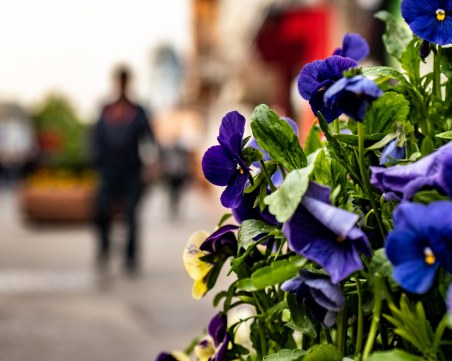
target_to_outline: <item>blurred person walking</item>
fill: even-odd
[[[97,266],[103,271],[108,265],[111,254],[111,228],[114,213],[120,210],[124,215],[127,228],[127,237],[124,250],[123,259],[124,270],[130,274],[136,274],[139,270],[139,250],[137,210],[144,186],[142,175],[143,162],[140,156],[140,145],[142,141],[149,141],[155,143],[154,133],[150,125],[150,120],[143,107],[131,101],[128,96],[130,73],[127,67],[119,67],[113,75],[118,96],[114,102],[104,106],[94,127],[92,143],[93,161],[100,177],[100,184],[96,198],[95,207],[95,224],[98,232],[97,257]]]

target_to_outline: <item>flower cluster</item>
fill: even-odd
[[[230,286],[215,296],[215,307],[220,307],[204,333],[185,354],[162,353],[158,359],[226,360],[364,360],[452,360],[451,336],[452,318],[452,141],[452,49],[441,46],[452,43],[452,2],[444,0],[402,0],[401,12],[412,31],[385,12],[376,15],[389,25],[384,41],[387,49],[404,71],[385,66],[367,67],[359,64],[369,53],[368,43],[359,34],[345,34],[342,45],[329,57],[304,65],[298,76],[298,93],[311,107],[316,118],[304,145],[300,144],[297,124],[292,119],[281,116],[265,105],[257,105],[249,120],[250,137],[245,136],[247,118],[235,110],[226,114],[219,127],[218,143],[207,150],[202,158],[202,169],[206,179],[214,185],[225,187],[220,200],[231,216],[223,217],[213,232],[200,231],[192,234],[182,257],[187,271],[194,281],[193,297],[200,298],[213,288],[221,269],[227,265]],[[244,307],[249,311],[236,322],[228,321],[230,313],[239,314]],[[420,62],[431,63],[431,71],[421,72]],[[246,340],[237,336],[243,327],[247,330]]]

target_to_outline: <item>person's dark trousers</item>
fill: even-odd
[[[139,243],[137,238],[138,232],[137,209],[142,191],[142,184],[139,172],[113,169],[100,169],[99,173],[101,181],[96,199],[95,210],[95,222],[98,233],[98,259],[99,265],[104,265],[108,262],[111,247],[110,232],[113,216],[116,211],[123,212],[127,225],[127,240],[124,253],[124,264],[127,270],[134,271],[138,267]]]

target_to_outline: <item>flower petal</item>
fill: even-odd
[[[427,292],[431,287],[433,283],[436,271],[438,267],[437,265],[432,266],[428,266],[425,262],[421,261],[413,261],[404,263],[394,268],[393,276],[397,283],[401,285],[404,289],[410,292],[418,294],[423,294]]]
[[[307,64],[302,68],[299,74],[298,79],[298,88],[299,94],[306,100],[310,100],[311,94],[318,85],[320,83],[317,78],[318,76],[320,64],[324,61],[318,60],[315,61]]]
[[[220,126],[218,140],[220,144],[226,145],[230,143],[230,139],[233,135],[238,134],[242,139],[243,137],[246,120],[243,115],[242,115],[237,111],[231,111],[226,114],[223,118]]]
[[[201,261],[200,258],[208,254],[200,250],[199,247],[205,240],[209,235],[206,231],[199,231],[192,234],[187,243],[184,249],[183,256],[183,260],[184,266],[189,276],[194,280],[198,280],[203,278],[209,273],[213,266],[211,264]]]
[[[343,39],[342,49],[337,49],[334,53],[334,55],[338,55],[350,58],[358,62],[364,59],[368,56],[370,51],[369,46],[366,40],[358,34],[350,34],[346,33]]]
[[[234,175],[230,179],[226,188],[221,195],[220,200],[223,206],[227,208],[234,208],[238,207],[241,201],[246,184],[248,180],[248,172],[243,172],[245,173],[241,174],[237,170]]]
[[[220,186],[225,186],[228,184],[229,180],[237,171],[237,164],[231,156],[229,152],[221,145],[216,145],[208,148],[204,155],[202,159],[202,168],[205,178],[210,182],[215,185]]]

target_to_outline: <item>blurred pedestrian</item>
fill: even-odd
[[[98,233],[97,264],[101,270],[108,266],[111,250],[111,230],[113,214],[119,210],[124,215],[127,227],[127,237],[123,257],[124,270],[131,274],[136,274],[139,269],[139,250],[137,208],[143,191],[142,166],[142,161],[139,150],[141,141],[154,141],[155,137],[150,124],[150,119],[143,108],[130,100],[128,93],[129,88],[130,72],[126,67],[120,67],[115,72],[114,79],[118,97],[114,102],[104,106],[94,129],[92,142],[93,160],[100,177],[100,182],[95,205],[95,223]]]
[[[168,193],[168,208],[170,221],[175,221],[179,218],[181,198],[183,191],[190,179],[190,155],[188,150],[183,145],[178,142],[173,144],[161,147],[160,154],[161,152],[160,159],[163,176],[163,180]]]

